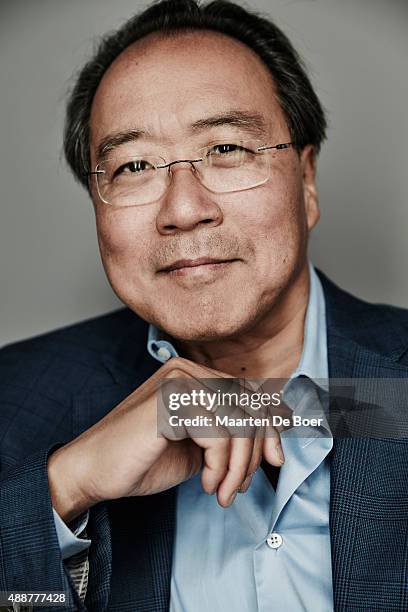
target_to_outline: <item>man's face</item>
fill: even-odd
[[[187,163],[172,166],[173,176],[167,192],[157,201],[139,206],[117,208],[102,202],[93,187],[99,245],[104,266],[111,285],[121,300],[144,319],[160,327],[175,338],[190,340],[207,340],[235,336],[254,327],[290,288],[305,264],[308,231],[318,220],[312,150],[307,148],[300,157],[292,147],[269,154],[271,167],[269,181],[257,187],[231,193],[213,193],[200,184]],[[284,116],[277,100],[269,71],[253,52],[238,41],[214,32],[193,32],[170,38],[150,35],[130,47],[116,59],[104,76],[94,98],[91,116],[91,159],[93,167],[97,164],[96,149],[108,135],[140,129],[149,133],[119,147],[122,155],[141,153],[164,158],[168,162],[180,159],[195,159],[197,149],[217,141],[260,139],[263,144],[273,145],[291,140]],[[197,121],[234,113],[258,115],[264,124],[264,133],[254,134],[247,127],[221,121],[198,130],[191,127]],[[206,264],[165,270],[177,261],[219,259],[219,264]]]

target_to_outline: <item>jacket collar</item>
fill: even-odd
[[[350,368],[336,362],[337,353],[341,353],[340,348],[346,346],[348,351],[362,351],[373,358],[376,356],[396,364],[407,351],[407,339],[408,333],[407,322],[403,323],[398,316],[399,309],[391,307],[380,308],[375,304],[371,304],[355,297],[340,288],[327,277],[324,273],[317,269],[324,290],[326,306],[327,329],[330,352],[336,357],[329,373],[331,377],[340,377],[350,373]]]

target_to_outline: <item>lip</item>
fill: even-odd
[[[159,270],[159,272],[174,272],[179,270],[183,270],[187,268],[195,268],[199,267],[203,268],[207,266],[220,266],[224,264],[228,264],[239,260],[237,259],[224,259],[205,257],[194,259],[184,259],[178,260],[167,266]]]

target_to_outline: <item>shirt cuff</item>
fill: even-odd
[[[88,522],[89,516],[89,509],[70,524],[74,527],[72,530],[68,527],[55,510],[56,509],[52,508],[53,512],[55,526],[62,556],[63,561],[64,560],[88,548],[92,540],[78,537],[85,528]]]

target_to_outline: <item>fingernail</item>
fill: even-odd
[[[245,493],[248,489],[251,483],[253,474],[249,474],[243,482],[241,486],[238,490],[239,493]]]
[[[229,506],[233,503],[235,499],[237,494],[237,490],[235,491],[234,491],[228,499],[227,504]]]
[[[281,444],[279,442],[276,447],[276,451],[281,464],[283,464],[285,460]]]

